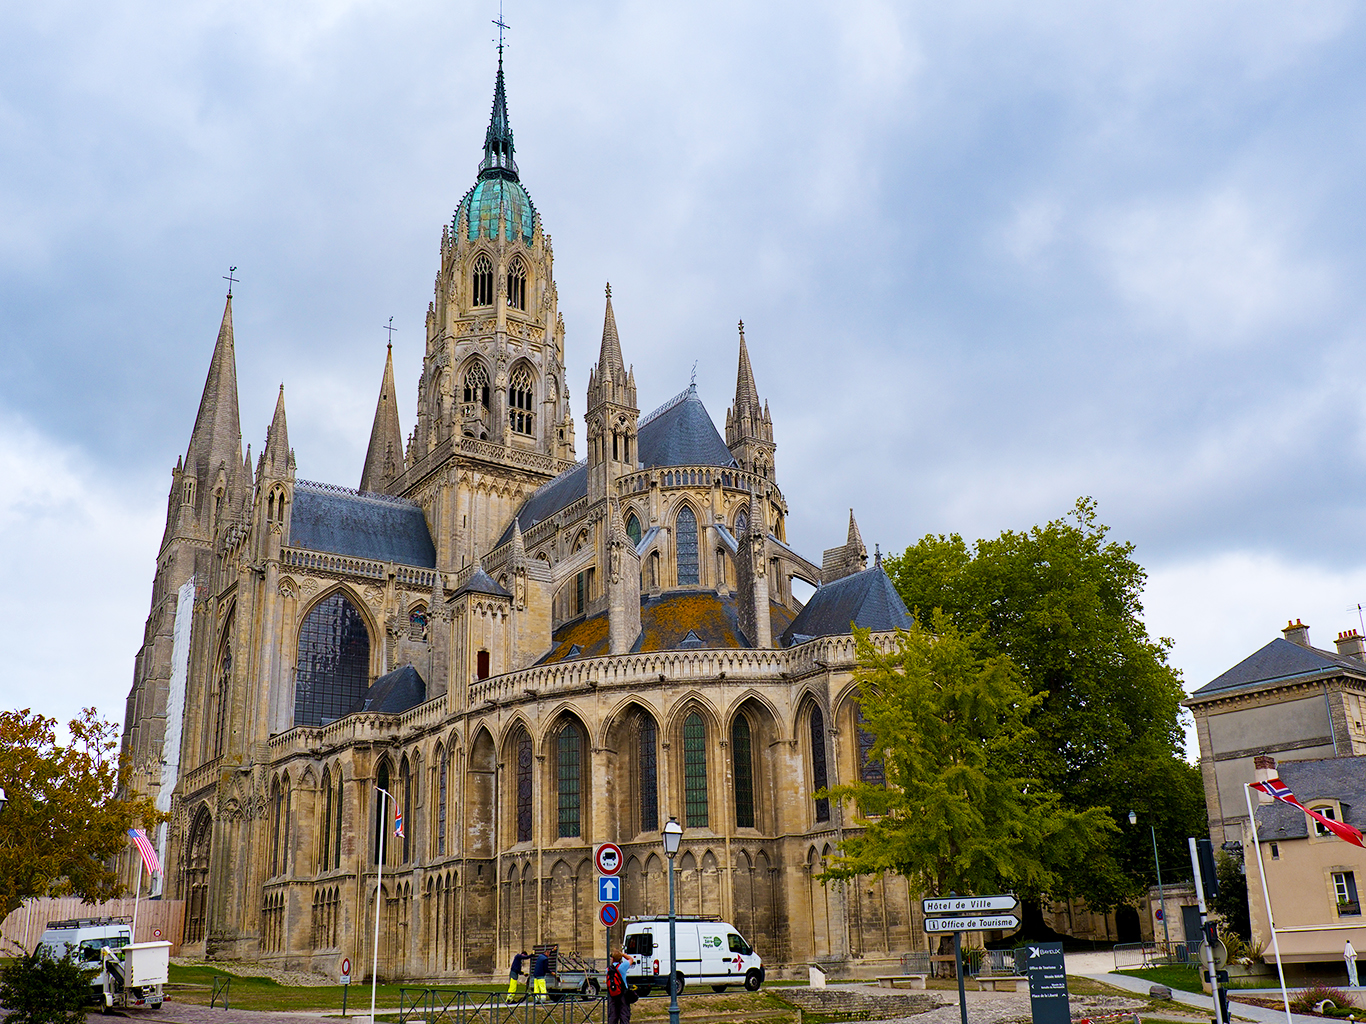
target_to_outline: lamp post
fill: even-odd
[[[0,787],[0,811],[3,811],[8,801],[4,789]]]
[[[1155,826],[1150,823],[1150,832],[1152,843],[1155,867],[1159,889],[1160,911],[1164,934],[1164,954],[1169,958],[1172,954],[1170,944],[1169,930],[1165,910],[1165,891],[1161,878],[1155,834]],[[1128,819],[1131,826],[1137,823],[1137,813],[1131,809],[1128,815]]]
[[[678,1000],[676,942],[674,859],[679,849],[684,829],[672,816],[662,830],[664,847],[669,861],[669,936],[670,942],[668,987],[670,993],[669,1024],[679,1024],[680,1014]]]

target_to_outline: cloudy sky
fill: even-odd
[[[793,542],[812,557],[842,540],[850,505],[868,542],[895,552],[929,531],[979,537],[1056,518],[1084,494],[1150,571],[1146,618],[1195,687],[1303,618],[1325,647],[1366,602],[1366,554],[1359,540],[1366,490],[1363,90],[1366,44],[1363,9],[1343,3],[620,3],[507,1],[509,102],[522,175],[553,237],[573,399],[579,415],[609,279],[624,346],[647,410],[684,388],[695,361],[699,391],[720,423],[734,388],[736,320],[744,318],[761,394],[772,408]],[[187,442],[221,312],[226,268],[237,265],[235,316],[244,441],[259,451],[281,381],[301,478],[357,484],[392,314],[404,431],[412,428],[423,316],[437,269],[440,228],[475,177],[496,63],[490,2],[48,2],[0,5],[0,638],[6,651],[0,703],[65,716],[87,703],[120,720],[145,619],[171,468]]]

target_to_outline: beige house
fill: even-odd
[[[1241,839],[1247,815],[1242,786],[1256,780],[1254,758],[1267,753],[1282,761],[1366,755],[1366,643],[1355,629],[1338,634],[1334,651],[1310,646],[1309,627],[1297,620],[1286,625],[1284,634],[1190,695],[1183,703],[1195,717],[1211,838],[1216,845]]]
[[[369,447],[357,489],[297,479],[282,390],[258,460],[242,450],[230,296],[186,455],[175,466],[144,639],[128,698],[123,743],[137,785],[171,814],[160,835],[167,896],[187,901],[186,953],[258,960],[336,976],[345,957],[358,977],[459,978],[504,970],[512,951],[542,942],[601,956],[594,845],[621,844],[623,916],[667,910],[667,876],[659,829],[674,815],[686,829],[677,863],[680,912],[719,915],[735,924],[771,964],[867,964],[925,944],[918,899],[891,875],[826,887],[817,877],[853,824],[845,808],[815,795],[829,785],[881,778],[855,698],[853,623],[885,642],[911,619],[878,560],[871,565],[851,513],[847,537],[814,562],[790,547],[771,416],[758,391],[742,328],[735,395],[721,434],[692,386],[641,417],[637,385],[607,292],[598,358],[582,396],[587,457],[576,462],[575,425],[564,368],[569,335],[558,310],[552,244],[516,166],[501,62],[478,176],[443,226],[412,432],[403,440],[392,361],[385,363]],[[793,595],[794,578],[820,586],[804,606]],[[369,951],[377,913],[383,935],[377,964]]]
[[[1253,792],[1261,865],[1269,890],[1281,955],[1286,965],[1341,961],[1345,941],[1350,940],[1357,949],[1366,948],[1366,918],[1362,912],[1362,885],[1366,884],[1366,851],[1342,840],[1295,807]],[[1278,775],[1303,804],[1327,817],[1363,828],[1366,824],[1366,756],[1291,761],[1278,765],[1271,756],[1257,757],[1257,782]],[[1251,832],[1244,837],[1250,909],[1254,941],[1264,943],[1268,963],[1273,958],[1267,910],[1253,850]]]

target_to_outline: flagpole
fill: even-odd
[[[1254,843],[1254,851],[1258,866],[1267,911],[1273,949],[1277,964],[1278,975],[1288,1024],[1294,1024],[1284,977],[1283,964],[1278,944],[1264,863],[1261,859],[1259,837],[1250,796],[1251,788],[1250,784],[1245,784],[1244,788],[1250,829]]]
[[[375,922],[374,943],[372,959],[372,999],[370,1024],[375,1024],[378,959],[382,889],[382,877],[383,865],[387,848],[387,835],[388,823],[386,809],[386,799],[391,794],[379,787],[375,787],[381,795],[381,805],[380,826],[378,831],[377,882],[375,905]]]
[[[141,851],[139,850],[138,870],[135,891],[135,903],[132,926],[131,938],[131,942],[136,943],[137,939],[136,929],[140,896],[141,879],[145,865],[141,858]]]

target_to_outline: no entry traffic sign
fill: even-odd
[[[609,928],[616,924],[619,919],[619,909],[617,905],[613,903],[607,903],[601,907],[599,915],[601,923],[605,926]]]
[[[604,875],[617,875],[623,863],[623,856],[620,847],[613,843],[604,843],[597,848],[595,856],[596,864],[599,872]]]

